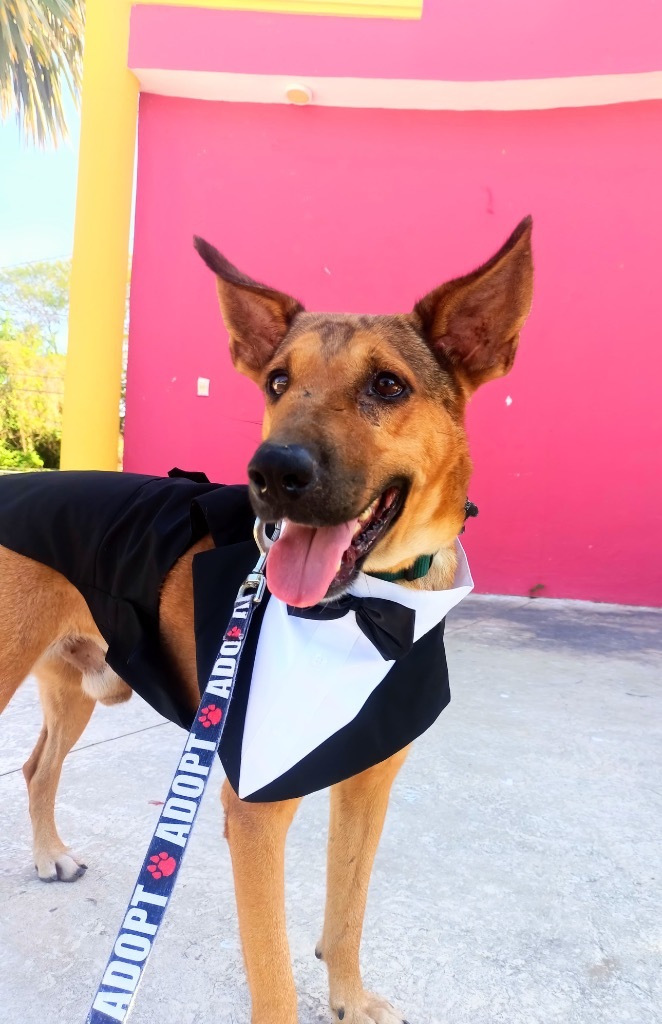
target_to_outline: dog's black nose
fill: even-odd
[[[307,449],[299,445],[282,445],[265,442],[257,450],[248,467],[248,476],[256,496],[263,500],[289,500],[299,497],[311,487],[315,477],[315,462]]]

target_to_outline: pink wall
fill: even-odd
[[[125,468],[163,473],[176,463],[227,481],[244,479],[244,465],[259,437],[260,399],[252,384],[238,379],[230,368],[210,274],[191,248],[191,235],[201,233],[250,274],[296,294],[312,309],[383,312],[408,309],[425,290],[489,257],[525,213],[533,213],[537,280],[534,307],[513,374],[477,393],[468,418],[476,469],[470,496],[481,506],[481,518],[469,525],[467,543],[479,591],[522,593],[541,583],[546,595],[662,605],[662,417],[660,413],[660,281],[662,222],[662,102],[564,111],[505,113],[396,112],[208,103],[145,96],[141,98],[138,187],[132,296]],[[195,397],[198,376],[211,377],[211,398]]]
[[[132,14],[129,66],[133,68],[182,69],[271,74],[461,80],[491,80],[660,71],[662,28],[662,4],[657,0],[630,0],[626,3],[597,0],[426,0],[421,21],[293,16],[171,7],[135,7]]]

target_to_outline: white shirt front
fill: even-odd
[[[255,660],[243,734],[239,792],[240,798],[245,798],[277,779],[328,738],[355,718],[367,700],[395,663],[385,660],[359,628],[353,611],[338,619],[319,621],[288,615],[287,605],[272,596],[268,603],[261,628]],[[440,622],[474,587],[464,549],[457,540],[458,563],[452,588],[440,591],[418,591],[360,573],[349,588],[352,595],[390,600],[415,610],[414,643]]]

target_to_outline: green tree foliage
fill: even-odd
[[[81,84],[84,17],[84,0],[0,0],[0,115],[5,118],[14,112],[19,125],[29,138],[41,145],[51,142],[56,145],[67,133],[63,104],[63,87],[65,83],[76,100],[79,96]]]
[[[56,468],[59,464],[64,366],[65,357],[44,341],[37,327],[17,328],[9,318],[0,321],[0,468]]]
[[[56,350],[64,336],[68,307],[68,297],[71,263],[69,259],[28,263],[0,270],[0,312],[21,330],[39,332],[45,344]]]
[[[58,341],[63,342],[68,306],[70,260],[55,260],[21,265],[0,271],[0,468],[56,468],[59,464],[65,355],[58,351]]]
[[[68,295],[71,260],[55,260],[32,263],[0,270],[0,468],[57,468],[59,464],[65,357],[63,353],[68,306]],[[123,429],[124,414],[127,341],[125,334],[119,426]],[[127,287],[127,324],[128,329],[128,291]]]

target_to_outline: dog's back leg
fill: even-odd
[[[35,567],[36,574],[40,576],[40,566],[0,546],[0,714],[2,713],[18,688],[30,672],[35,662],[43,652],[44,647],[39,628],[35,636],[30,626],[29,596],[32,590],[32,580],[28,578],[26,587],[26,568]]]
[[[62,619],[74,608],[85,608],[83,599],[63,577],[47,567],[0,546],[0,714],[4,710],[18,688],[47,648],[62,632]]]
[[[29,674],[35,661],[35,653],[28,650],[3,651],[0,640],[0,715],[2,713],[21,684]]]
[[[406,757],[408,747],[390,758],[358,775],[332,787],[328,858],[327,895],[323,935],[315,954],[325,961],[328,969],[331,1007],[336,1017],[348,1024],[404,1024],[401,1015],[384,999],[364,990],[359,965],[359,951],[370,876],[386,813],[392,783]]]
[[[128,699],[132,691],[105,663],[105,646],[83,597],[63,576],[48,567],[0,546],[0,712],[5,707],[24,678],[33,671],[38,676],[44,723],[37,743],[23,770],[28,788],[34,839],[35,863],[40,877],[46,880],[74,881],[86,869],[79,859],[69,852],[59,837],[54,821],[54,801],[64,758],[83,732],[97,699],[107,705]]]
[[[53,657],[40,661],[35,668],[44,715],[44,723],[35,748],[23,769],[28,789],[30,814],[33,828],[35,868],[43,881],[73,881],[84,873],[86,866],[62,841],[57,830],[54,813],[55,799],[64,760],[73,745],[79,739],[91,716],[96,701],[83,691],[81,672],[62,658]]]

